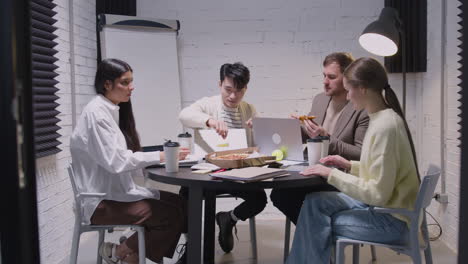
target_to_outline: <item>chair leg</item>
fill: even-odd
[[[255,217],[251,217],[253,218],[249,218],[250,235],[251,241],[252,251],[254,260],[255,258],[256,260],[258,255],[257,248],[256,229],[256,224]]]
[[[336,245],[335,252],[336,259],[335,264],[344,264],[345,262],[345,248],[347,244],[343,243],[344,242],[337,241]]]
[[[287,259],[289,254],[290,238],[291,220],[290,222],[289,218],[286,218],[285,226],[285,230],[284,247],[284,258],[283,256],[284,261],[285,263]]]
[[[414,264],[421,264],[422,262],[422,260],[420,246],[418,235],[418,232],[410,232],[409,243],[409,254],[412,259]]]
[[[98,241],[98,245],[97,258],[96,263],[98,264],[102,264],[102,258],[99,253],[99,248],[102,244],[103,242],[104,244],[105,234],[105,230],[99,230],[98,233],[99,234]]]
[[[421,255],[419,250],[416,250],[419,252],[413,252],[411,256],[412,259],[414,264],[422,264],[422,260]]]
[[[431,264],[433,263],[432,258],[432,254],[430,244],[429,236],[427,228],[426,216],[424,212],[424,214],[423,221],[421,230],[425,241],[427,242],[426,247],[424,251],[425,259],[425,263],[427,264]]]
[[[374,245],[370,245],[371,254],[372,260],[371,258],[372,262],[375,262],[377,260],[376,257],[376,252],[375,247]]]
[[[353,244],[353,264],[359,264],[359,255],[360,251],[359,253],[360,247],[359,249],[359,244]]]
[[[146,255],[145,240],[144,227],[137,227],[138,237],[139,258],[139,264],[145,264],[146,262]]]
[[[69,263],[72,264],[76,264],[77,262],[78,252],[80,240],[80,235],[81,235],[79,223],[75,223],[72,241],[72,248],[71,250]]]
[[[336,243],[334,244],[332,244],[331,251],[331,255],[329,263],[332,264],[336,264]]]
[[[433,263],[432,258],[432,253],[429,241],[427,242],[427,246],[425,250],[424,251],[425,259],[425,263],[427,264],[431,264]]]

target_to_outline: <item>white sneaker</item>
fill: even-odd
[[[117,244],[107,242],[103,242],[99,248],[99,253],[103,260],[108,264],[119,264],[120,262],[120,258],[117,257],[115,252],[116,250]]]

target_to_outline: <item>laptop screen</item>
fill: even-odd
[[[286,150],[286,155],[283,159],[290,160],[303,161],[304,159],[301,134],[300,121],[292,118],[271,118],[257,117],[253,119],[253,129],[254,143],[259,149],[262,154],[269,155],[275,150],[280,149]]]

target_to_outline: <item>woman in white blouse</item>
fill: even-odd
[[[98,67],[95,79],[95,87],[97,94],[84,108],[71,137],[70,147],[76,183],[80,192],[107,193],[104,198],[87,199],[84,204],[84,220],[92,224],[137,224],[145,226],[146,254],[147,258],[158,263],[165,257],[171,258],[179,240],[181,233],[186,232],[186,204],[177,194],[149,189],[136,185],[132,177],[142,174],[142,169],[147,166],[157,164],[164,160],[164,152],[141,152],[141,147],[135,125],[130,98],[133,90],[133,70],[127,63],[117,59],[107,59],[102,61]],[[119,245],[111,243],[103,243],[100,247],[100,254],[107,263],[118,263],[122,260],[128,263],[138,263],[138,249],[136,233]],[[181,160],[188,154],[188,150],[182,150],[180,156]],[[177,263],[185,263],[185,254]]]

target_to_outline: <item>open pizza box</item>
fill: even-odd
[[[222,168],[241,168],[245,167],[262,166],[276,161],[275,156],[266,156],[262,155],[250,158],[248,156],[257,152],[258,154],[258,148],[254,147],[248,147],[250,148],[237,149],[235,150],[223,151],[208,153],[205,157],[206,162],[214,164]]]

